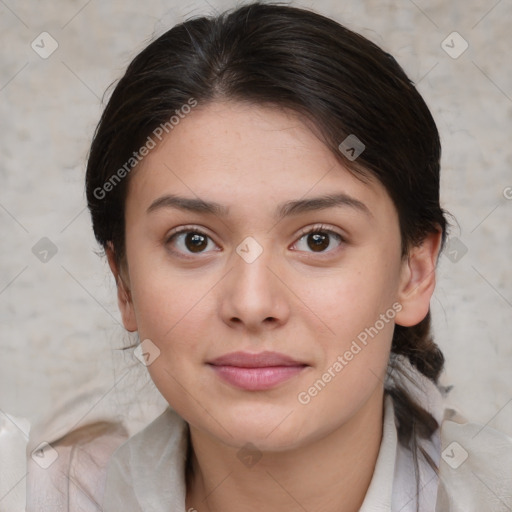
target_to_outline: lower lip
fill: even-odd
[[[270,389],[300,373],[307,366],[279,366],[267,367],[249,368],[230,366],[221,366],[211,365],[215,372],[225,381],[241,389],[256,391]]]

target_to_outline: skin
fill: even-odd
[[[269,107],[229,102],[216,102],[198,106],[141,162],[130,178],[126,207],[126,264],[118,269],[111,246],[106,253],[117,281],[119,306],[126,330],[139,332],[140,340],[150,339],[161,352],[148,369],[155,384],[172,407],[189,423],[193,449],[193,474],[187,476],[187,509],[219,511],[304,510],[347,512],[359,510],[371,480],[382,436],[383,382],[389,356],[394,322],[411,327],[426,316],[435,284],[435,269],[441,234],[433,232],[403,260],[400,255],[401,244],[397,211],[383,186],[376,179],[365,183],[349,172],[295,114]],[[301,373],[267,391],[245,391],[222,381],[205,362],[238,349],[254,353],[266,350],[281,352],[309,365]],[[349,347],[358,334],[374,324],[396,302],[402,309],[308,404],[299,403],[297,394],[308,389]],[[275,207],[280,203],[342,192],[365,204],[368,212],[349,205],[313,210],[275,220]],[[148,212],[150,205],[166,193],[218,202],[230,208],[229,215],[189,212],[163,206]],[[199,229],[208,235],[199,253],[182,235],[168,241],[175,230],[180,228]],[[300,232],[321,225],[343,237],[343,242],[332,233],[321,250],[311,246],[311,237]],[[235,250],[248,235],[257,241],[263,252],[249,264]],[[249,442],[256,447],[262,458],[249,468],[236,455]]]

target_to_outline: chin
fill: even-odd
[[[261,451],[280,452],[294,449],[316,436],[319,429],[302,418],[298,418],[297,411],[290,414],[293,408],[289,407],[277,414],[251,414],[243,414],[237,413],[232,416],[226,414],[220,419],[221,427],[214,421],[208,422],[208,426],[203,424],[203,428],[208,430],[210,434],[223,443],[233,448],[240,449],[246,447],[249,443]]]
[[[295,449],[304,443],[304,439],[288,432],[283,432],[279,435],[276,431],[269,435],[269,429],[259,430],[255,428],[254,430],[241,430],[238,432],[233,432],[233,437],[224,434],[222,440],[226,444],[238,450],[251,450],[263,452],[282,452]]]

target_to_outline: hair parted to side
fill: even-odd
[[[109,242],[113,245],[118,262],[121,266],[125,257],[124,234],[124,207],[129,174],[106,193],[98,193],[153,132],[193,98],[201,105],[215,100],[238,101],[292,110],[302,118],[330,149],[339,161],[361,179],[376,178],[384,185],[398,212],[402,242],[402,255],[406,257],[409,249],[422,241],[427,234],[441,231],[444,245],[448,223],[439,202],[440,168],[440,141],[436,125],[424,100],[394,58],[370,41],[333,20],[308,10],[275,3],[254,2],[212,17],[195,17],[177,25],[153,41],[135,57],[114,89],[95,132],[89,155],[86,178],[87,199],[97,240],[105,248]],[[436,383],[445,359],[430,335],[430,313],[415,327],[395,327],[391,352],[406,356],[419,371]],[[401,389],[394,389],[389,393],[393,396],[399,425],[400,440],[416,453],[416,434],[428,438],[438,426],[436,420]],[[348,135],[355,135],[366,147],[357,160],[351,161],[339,149],[340,144]]]

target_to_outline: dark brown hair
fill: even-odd
[[[215,16],[193,18],[177,25],[153,41],[135,57],[113,91],[96,130],[90,151],[86,177],[87,197],[96,238],[102,246],[112,242],[119,263],[124,259],[124,207],[128,175],[113,182],[112,178],[152,133],[192,98],[200,104],[221,100],[239,101],[290,109],[298,113],[344,165],[360,178],[375,177],[384,185],[398,211],[403,257],[429,233],[441,231],[443,247],[446,236],[447,222],[439,201],[440,167],[440,141],[435,122],[425,102],[401,67],[392,56],[368,40],[331,19],[310,11],[285,5],[255,2]],[[391,352],[406,356],[419,371],[436,383],[445,359],[430,335],[430,313],[415,327],[395,327]],[[437,421],[401,388],[385,390],[393,397],[401,442],[413,451],[416,463],[416,436],[429,437],[438,427]],[[355,135],[366,147],[355,161],[338,147],[350,135]],[[106,193],[105,184],[110,180],[111,185]]]

